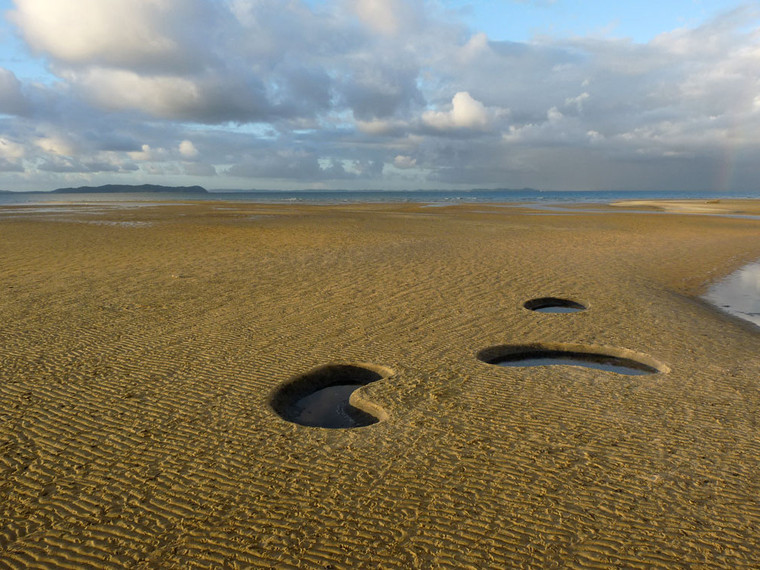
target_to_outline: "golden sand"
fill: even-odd
[[[532,215],[529,210],[480,205],[427,208],[418,205],[268,206],[227,203],[152,206],[103,212],[81,211],[0,216],[0,567],[293,567],[374,568],[759,567],[760,555],[760,332],[698,300],[707,283],[760,256],[759,221],[706,216],[619,214]],[[309,428],[283,420],[267,404],[274,390],[292,378],[329,363],[367,363],[391,372],[359,390],[359,396],[385,412],[384,421],[358,429]],[[477,360],[476,353],[494,345],[586,346],[646,356],[670,371],[636,377],[577,367],[500,368]],[[570,298],[590,308],[568,316],[526,311],[525,300],[547,296]]]
[[[715,199],[713,200],[629,200],[612,203],[612,206],[623,208],[639,208],[663,211],[673,213],[696,214],[723,214],[746,215],[760,215],[760,204],[757,200],[739,199]]]

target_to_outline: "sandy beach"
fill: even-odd
[[[672,213],[691,214],[716,214],[736,216],[745,215],[760,215],[760,206],[757,200],[745,199],[713,199],[711,200],[628,200],[611,203],[612,206],[623,209],[638,208]]]
[[[198,203],[95,210],[74,206],[51,206],[46,212],[0,212],[0,567],[101,568],[323,568],[741,568],[760,567],[760,331],[699,299],[710,283],[760,256],[760,221],[689,213],[760,214],[758,201],[733,204],[647,205],[683,213],[674,216],[633,213],[556,213],[480,204],[437,207],[409,204],[323,206]],[[309,427],[285,420],[269,405],[278,388],[322,366],[350,365],[379,371],[378,378],[355,392],[352,401],[367,403],[382,420],[353,430]],[[575,366],[500,367],[476,358],[485,348],[514,345],[573,347],[634,356],[659,367],[657,373],[633,376]],[[541,297],[569,298],[589,308],[574,314],[539,313],[525,309],[524,302]]]

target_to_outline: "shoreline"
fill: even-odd
[[[460,567],[744,566],[760,566],[760,538],[750,523],[760,519],[760,454],[755,425],[760,411],[758,333],[724,315],[700,298],[711,282],[760,257],[756,220],[709,216],[659,216],[622,212],[531,216],[531,205],[460,204],[433,208],[407,203],[325,205],[198,202],[173,203],[90,212],[5,216],[0,206],[0,292],[0,558],[12,566],[111,565],[117,567],[206,565]],[[383,371],[350,397],[383,419],[355,430],[300,426],[274,413],[269,398],[277,389],[326,366],[345,371],[347,365]],[[654,365],[655,373],[635,377],[574,366],[498,367],[477,358],[507,345],[623,356]],[[524,308],[526,301],[552,297],[580,302],[587,310],[571,314],[542,314]],[[721,213],[760,213],[760,201],[721,203]]]
[[[162,199],[169,203],[198,203],[222,201],[264,204],[268,203],[309,205],[314,204],[338,205],[363,203],[380,204],[396,203],[413,204],[466,204],[531,203],[548,205],[555,204],[579,204],[612,203],[624,201],[701,201],[760,200],[760,192],[749,192],[728,194],[720,192],[687,191],[542,191],[529,189],[517,190],[501,190],[469,189],[465,190],[300,190],[286,191],[257,190],[243,191],[210,191],[205,194],[186,194],[174,192],[158,192],[94,193],[72,194],[48,192],[14,192],[0,193],[0,205],[29,203],[42,204],[57,201],[58,196],[66,196],[70,202],[79,203],[89,202],[96,203],[119,201],[154,201]]]
[[[669,213],[698,214],[742,214],[755,215],[760,214],[760,204],[758,200],[748,199],[716,199],[706,200],[627,200],[611,203],[610,206],[623,209],[632,208],[646,208]]]

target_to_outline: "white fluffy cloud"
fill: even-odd
[[[76,0],[63,2],[59,0],[19,0],[9,17],[19,28],[29,46],[35,51],[66,63],[83,65],[90,64],[145,67],[187,67],[198,52],[195,48],[194,34],[201,31],[203,20],[210,13],[211,3],[197,0]]]
[[[394,35],[405,29],[416,28],[415,21],[420,17],[421,7],[417,1],[413,0],[354,0],[354,9],[363,23],[371,29],[381,34]]]
[[[35,143],[40,149],[52,155],[67,156],[73,156],[76,152],[75,145],[65,136],[56,133],[51,135],[38,138]]]
[[[725,14],[698,27],[672,30],[643,45],[620,39],[542,37],[527,43],[494,41],[441,13],[437,2],[421,0],[288,0],[17,0],[10,17],[20,37],[53,75],[47,83],[25,78],[21,67],[0,69],[0,170],[24,169],[31,180],[37,171],[98,176],[112,173],[194,177],[227,176],[231,184],[258,179],[307,184],[323,181],[353,187],[402,181],[414,187],[444,184],[559,187],[624,187],[626,175],[635,187],[704,187],[717,178],[728,149],[737,149],[733,166],[739,181],[760,179],[760,167],[751,159],[760,145],[760,14],[750,7]]]
[[[401,169],[409,169],[414,168],[417,164],[417,160],[410,156],[402,155],[398,155],[393,159],[393,164],[396,168]]]
[[[424,113],[422,118],[424,123],[437,130],[464,129],[487,130],[491,122],[491,114],[481,102],[473,98],[467,91],[455,93],[451,103],[451,109],[447,111],[429,111]]]
[[[176,120],[215,123],[227,121],[254,121],[269,118],[272,111],[261,84],[246,83],[236,78],[226,78],[213,75],[206,75],[199,77],[187,77],[172,75],[143,75],[132,71],[94,67],[81,72],[75,71],[63,73],[82,98],[90,101],[103,109],[111,111],[138,110],[158,118]]]
[[[179,151],[182,156],[189,159],[197,157],[199,153],[192,141],[188,140],[183,140],[179,145]]]

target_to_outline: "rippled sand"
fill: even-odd
[[[375,568],[756,567],[760,566],[760,333],[699,300],[709,283],[760,255],[757,220],[715,217],[624,214],[525,215],[521,209],[484,206],[291,206],[189,204],[87,213],[0,215],[0,567],[294,567]],[[391,374],[354,392],[386,414],[381,422],[357,429],[314,429],[285,421],[267,405],[274,390],[290,379],[330,363],[363,363],[390,368]],[[494,345],[589,346],[646,355],[670,371],[636,377],[577,367],[501,368],[476,359],[478,352]],[[571,298],[589,308],[576,314],[543,314],[524,309],[525,301],[540,297]]]

